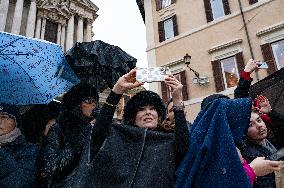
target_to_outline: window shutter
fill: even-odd
[[[212,67],[213,73],[215,84],[216,92],[219,92],[224,90],[225,89],[224,82],[222,74],[221,64],[220,61],[217,60],[215,61],[210,62],[212,63]]]
[[[263,54],[264,61],[266,61],[268,65],[268,69],[267,70],[268,74],[271,74],[277,70],[277,69],[274,58],[273,52],[270,44],[269,43],[261,45],[262,54]]]
[[[182,90],[183,100],[185,101],[189,99],[188,93],[187,90],[186,74],[186,71],[183,71],[179,73],[180,75],[180,79],[181,79],[180,81],[183,86]]]
[[[251,5],[258,2],[258,0],[249,0],[249,4]]]
[[[213,15],[211,6],[210,1],[211,0],[204,0],[204,5],[206,16],[207,22],[209,22],[213,21]]]
[[[177,18],[177,17],[175,14],[172,18],[173,23],[174,35],[175,36],[177,36],[179,34],[178,31]]]
[[[157,11],[161,10],[162,6],[162,2],[161,1],[163,0],[155,0],[156,2],[156,11]]]
[[[244,53],[240,52],[235,55],[236,59],[237,66],[238,68],[239,74],[240,76],[242,71],[245,67],[244,61],[243,57],[243,54]]]
[[[171,4],[172,4],[176,3],[176,0],[171,0]]]
[[[162,96],[163,101],[166,103],[169,101],[170,97],[169,96],[169,92],[167,86],[164,82],[161,82],[161,86]]]
[[[222,0],[224,9],[225,15],[227,15],[231,14],[230,8],[228,0]]]
[[[162,21],[160,22],[158,22],[158,28],[159,38],[159,42],[163,42],[165,40],[164,29],[164,22]]]

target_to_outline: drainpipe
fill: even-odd
[[[247,24],[246,24],[244,15],[241,2],[242,1],[238,0],[240,10],[242,17],[242,19],[244,26],[246,34],[246,36],[248,43],[251,56],[252,59],[254,59],[254,56],[251,44],[249,35],[248,33]],[[256,77],[257,81],[261,80],[259,78],[258,70],[255,70]]]

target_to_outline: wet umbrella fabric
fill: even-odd
[[[271,105],[272,109],[273,109],[279,113],[284,115],[284,68],[283,68],[279,70],[270,75],[256,83],[251,86],[250,91],[250,95],[253,99],[254,98],[258,95],[263,95],[267,97]]]
[[[117,46],[111,45],[102,41],[98,40],[97,41],[78,43],[76,43],[74,47],[69,50],[65,56],[69,64],[81,80],[86,82],[96,87],[99,92],[100,92],[107,88],[112,88],[118,79],[120,77],[128,72],[136,66],[137,60],[128,54]]]
[[[0,32],[0,103],[4,103],[21,105],[34,104],[48,104],[51,100],[69,89],[80,81],[68,64],[67,64],[62,51],[59,45],[36,39],[30,39],[25,37],[3,32]]]

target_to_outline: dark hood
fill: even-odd
[[[190,143],[188,151],[177,172],[177,180],[176,187],[224,187],[225,184],[228,187],[250,187],[251,185],[248,178],[245,173],[236,150],[236,144],[240,143],[242,137],[248,129],[252,104],[250,98],[238,99],[222,99],[224,98],[215,100],[199,113],[191,128]]]

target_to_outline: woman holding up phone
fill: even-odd
[[[124,110],[123,125],[111,125],[113,115],[117,105],[123,93],[129,90],[142,85],[143,83],[136,81],[136,69],[133,70],[121,77],[116,83],[102,108],[97,120],[97,124],[94,128],[94,144],[96,153],[93,163],[94,166],[93,187],[152,187],[173,187],[175,180],[175,173],[176,167],[187,151],[188,143],[188,131],[183,110],[182,97],[182,85],[177,79],[172,76],[166,76],[165,83],[173,90],[173,97],[176,126],[175,131],[166,131],[160,126],[166,115],[166,110],[163,102],[157,93],[150,91],[141,91],[131,98],[126,105]]]

